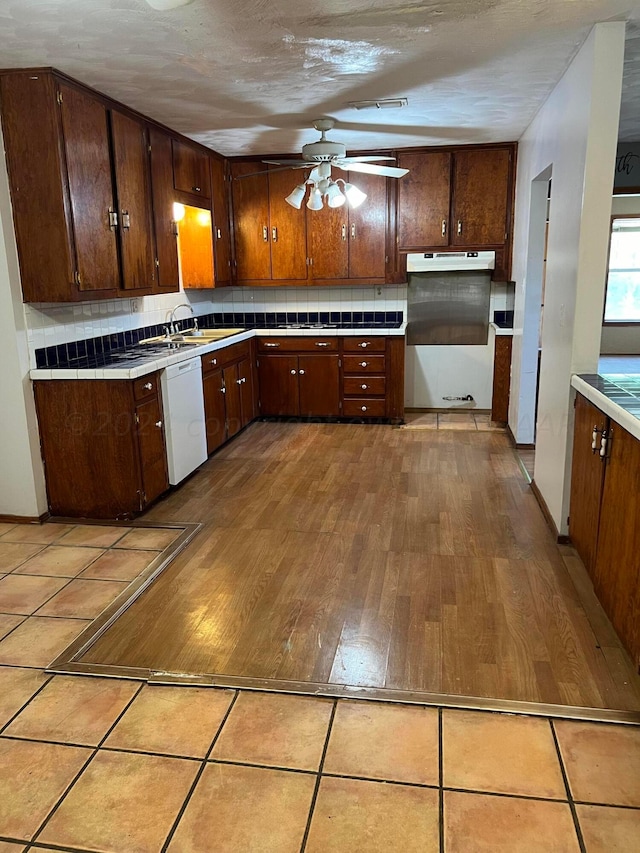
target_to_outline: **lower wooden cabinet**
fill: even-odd
[[[136,380],[65,380],[35,381],[34,385],[50,512],[58,516],[118,519],[132,518],[169,488],[167,472],[163,417],[158,376],[156,372]]]
[[[495,340],[491,419],[492,421],[504,423],[508,422],[511,371],[512,335],[496,335]]]
[[[631,655],[635,666],[640,668],[640,441],[634,437],[578,393],[576,400],[569,528],[571,539],[593,581],[595,591],[622,642]],[[600,454],[604,434],[604,457]]]
[[[203,380],[207,444],[207,453],[212,453],[256,417],[257,413],[256,388],[253,365],[255,361],[253,346],[253,341],[246,341],[202,356]]]
[[[404,338],[399,336],[378,336],[364,337],[351,336],[343,338],[275,337],[258,339],[258,369],[260,414],[267,416],[300,417],[342,417],[363,420],[372,418],[402,421],[404,413]]]

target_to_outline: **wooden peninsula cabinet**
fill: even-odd
[[[134,380],[54,380],[34,382],[35,394],[50,513],[57,516],[117,519],[131,518],[141,512],[169,487],[167,469],[163,417],[158,373],[152,373]]]
[[[202,366],[207,445],[209,455],[245,427],[257,414],[257,390],[256,386],[254,344],[253,340],[248,340],[202,355]]]
[[[569,528],[571,539],[593,581],[595,591],[621,640],[631,655],[635,666],[640,668],[640,441],[584,398],[580,393],[576,397]],[[604,434],[604,456],[600,453]]]

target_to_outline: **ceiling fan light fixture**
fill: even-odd
[[[306,192],[306,185],[300,184],[294,188],[294,190],[284,199],[288,204],[297,209],[300,209]]]
[[[348,102],[348,106],[357,110],[378,109],[399,109],[408,105],[408,99],[405,97],[399,97],[401,98],[356,101]]]
[[[321,210],[323,207],[323,200],[322,195],[318,187],[316,185],[310,193],[309,198],[307,202],[307,208],[311,210]]]
[[[327,203],[330,208],[337,208],[342,206],[346,203],[346,198],[337,183],[332,182],[328,188],[326,194]]]
[[[362,191],[351,183],[345,183],[345,194],[350,206],[353,208],[357,208],[364,202],[368,195]]]
[[[194,0],[146,0],[148,5],[155,10],[160,11],[168,11],[190,4]]]

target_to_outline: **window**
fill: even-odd
[[[617,324],[640,323],[640,217],[634,216],[614,217],[612,221],[608,274],[604,318],[605,323]]]

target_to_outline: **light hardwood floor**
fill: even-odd
[[[197,474],[144,517],[150,522],[204,522],[197,538],[84,656],[82,662],[182,672],[352,685],[630,710],[640,710],[639,680],[594,600],[582,601],[571,575],[585,597],[584,571],[567,548],[564,555],[553,540],[505,433],[455,430],[407,430],[375,425],[257,423],[214,457]]]

